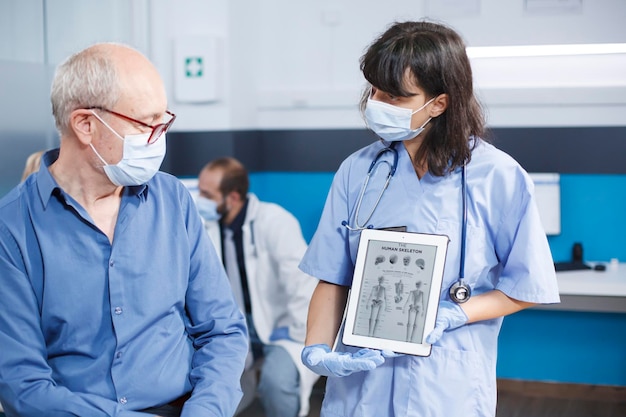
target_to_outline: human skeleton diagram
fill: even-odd
[[[369,335],[373,336],[376,330],[378,323],[381,310],[385,308],[386,300],[386,288],[382,285],[384,280],[384,276],[380,276],[378,279],[378,284],[373,287],[372,288],[366,309],[368,309],[371,307],[369,323]]]
[[[421,287],[422,281],[417,281],[415,290],[410,291],[402,312],[405,313],[408,306],[408,314],[406,328],[407,326],[406,339],[407,342],[414,342],[415,331],[417,326],[417,315],[420,314],[423,318],[424,312],[424,296]]]
[[[401,302],[403,298],[404,284],[401,279],[395,283],[395,293],[394,300],[396,304]]]

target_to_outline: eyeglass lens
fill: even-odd
[[[170,120],[168,122],[159,124],[154,126],[151,134],[148,140],[148,144],[151,144],[157,141],[161,136],[161,135],[167,131],[174,121],[176,117],[174,114],[168,111],[167,113],[170,117]]]

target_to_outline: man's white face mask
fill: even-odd
[[[127,135],[122,137],[92,110],[93,114],[124,143],[123,154],[122,158],[117,164],[113,165],[107,163],[96,150],[94,146],[90,143],[92,149],[98,157],[104,164],[104,170],[106,175],[113,184],[120,186],[128,186],[141,185],[147,183],[156,173],[159,169],[165,156],[166,150],[166,134],[162,133],[160,138],[148,145],[148,142],[151,132],[141,134]]]

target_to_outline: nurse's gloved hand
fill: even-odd
[[[437,317],[434,330],[425,338],[426,342],[430,344],[435,344],[441,337],[444,331],[458,328],[466,324],[468,320],[468,317],[459,305],[455,303],[447,301],[441,301],[439,307],[437,314]]]
[[[393,351],[384,349],[385,350],[381,350],[382,356],[387,359],[388,358],[396,358],[401,356],[405,356],[405,354],[401,353],[397,353]]]
[[[320,375],[327,376],[335,376],[340,377],[347,376],[353,373],[372,370],[383,364],[385,360],[380,350],[366,349],[362,349],[354,353],[346,352],[332,352],[329,346],[325,344],[317,344],[304,347],[301,357],[303,363],[314,372]]]

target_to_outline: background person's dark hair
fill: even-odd
[[[429,99],[444,93],[448,95],[448,107],[444,113],[430,121],[430,130],[425,133],[424,141],[416,156],[417,161],[427,160],[429,170],[435,175],[442,176],[469,161],[471,157],[471,150],[475,142],[469,142],[469,136],[483,137],[485,133],[485,120],[482,108],[474,95],[472,71],[463,40],[454,30],[438,23],[421,21],[395,23],[371,44],[360,60],[360,69],[370,85],[395,96],[409,97],[411,94],[406,85],[407,76],[413,76],[416,84],[424,90]],[[363,94],[360,105],[363,112],[370,93],[368,86]]]
[[[249,181],[248,172],[241,162],[234,158],[230,157],[221,157],[209,162],[204,169],[209,170],[218,169],[222,170],[223,174],[219,189],[223,196],[224,196],[233,191],[237,192],[241,196],[242,200],[246,198],[249,188]]]

